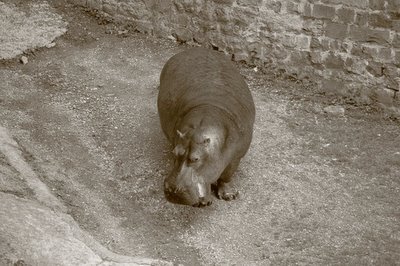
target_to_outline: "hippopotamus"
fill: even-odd
[[[213,191],[219,199],[230,200],[235,199],[238,193],[230,183],[242,157],[246,154],[251,143],[255,116],[255,107],[251,93],[244,79],[230,60],[224,55],[216,51],[203,48],[190,48],[171,57],[164,66],[161,72],[158,98],[157,103],[161,127],[169,142],[173,145],[174,163],[172,171],[164,180],[164,193],[167,200],[173,203],[202,207],[211,205]]]

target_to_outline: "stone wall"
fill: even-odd
[[[223,51],[232,55],[236,61],[243,60],[250,64],[272,71],[282,72],[300,79],[310,78],[318,83],[320,87],[328,92],[344,94],[361,101],[377,100],[389,106],[400,102],[398,93],[400,86],[400,0],[245,0],[69,0],[106,13],[117,19],[129,21],[138,31],[164,37],[173,38],[180,42],[195,43]]]

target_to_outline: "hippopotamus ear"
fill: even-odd
[[[187,133],[188,132],[183,133],[178,130],[177,129],[177,133],[180,138],[184,138]]]

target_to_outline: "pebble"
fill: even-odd
[[[55,46],[56,44],[57,43],[53,42],[46,45],[47,48],[51,48]]]
[[[127,34],[128,32],[128,30],[119,30],[118,32],[118,36],[119,35]]]
[[[28,63],[28,58],[26,56],[22,56],[20,59],[20,62],[25,65],[26,64]]]
[[[334,105],[330,105],[332,106],[328,106],[323,109],[325,113],[331,114],[334,115],[344,115],[345,111],[345,110],[342,106]]]

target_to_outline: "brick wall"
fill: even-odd
[[[235,60],[243,60],[250,64],[265,68],[271,71],[283,72],[300,79],[309,78],[317,82],[320,87],[328,92],[344,94],[360,101],[378,100],[389,106],[399,102],[400,74],[400,0],[246,0],[69,0],[76,3],[105,12],[115,18],[129,21],[138,31],[164,37],[174,38],[180,42],[195,43],[205,46],[212,46],[216,49],[232,54]]]

